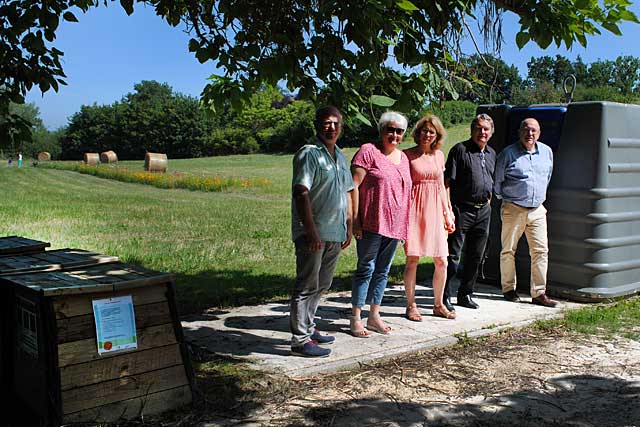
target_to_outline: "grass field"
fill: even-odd
[[[216,193],[160,189],[145,185],[119,182],[67,171],[29,167],[0,167],[0,177],[4,190],[0,219],[0,235],[18,235],[51,242],[53,248],[81,248],[118,256],[124,261],[176,274],[181,313],[188,313],[208,308],[240,305],[287,297],[295,272],[293,245],[290,239],[290,201],[291,155],[253,155],[177,160],[170,160],[170,170],[186,173],[215,175],[225,177],[268,178],[271,186],[236,189]],[[356,263],[355,244],[343,252],[337,271],[336,288],[347,289]],[[392,281],[401,281],[404,258],[403,250],[399,248],[394,263]],[[467,135],[466,127],[452,129],[449,141],[457,142]],[[121,165],[142,170],[143,162],[125,161]],[[430,274],[431,267],[427,262],[420,275]],[[357,151],[352,148],[346,150],[349,159]],[[413,144],[407,141],[401,148],[408,148]]]

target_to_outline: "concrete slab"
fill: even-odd
[[[512,303],[505,300],[498,288],[481,285],[477,287],[475,300],[481,305],[479,310],[456,307],[458,317],[454,320],[432,317],[433,296],[431,286],[419,285],[416,291],[417,301],[423,315],[423,322],[411,322],[404,317],[405,305],[403,286],[390,286],[386,291],[380,314],[394,330],[388,335],[373,333],[370,338],[355,338],[349,334],[350,292],[335,293],[324,297],[318,309],[316,323],[319,330],[336,337],[335,343],[329,346],[333,353],[327,358],[305,358],[290,355],[290,335],[288,323],[288,303],[272,303],[256,306],[247,306],[203,316],[186,318],[182,323],[187,341],[197,346],[218,354],[251,361],[255,368],[275,372],[293,377],[304,377],[320,373],[350,369],[369,362],[397,356],[404,353],[448,345],[456,342],[459,336],[475,337],[496,332],[504,328],[522,326],[537,320],[560,316],[565,309],[578,307],[582,304],[561,301],[560,307],[553,309],[529,304],[530,299],[521,295],[524,303]]]

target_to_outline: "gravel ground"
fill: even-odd
[[[274,377],[259,379],[255,386],[264,392],[245,396],[246,400],[232,408],[221,408],[209,403],[199,417],[183,421],[203,426],[491,426],[640,426],[640,343],[626,338],[576,335],[558,331],[548,332],[523,330],[506,332],[480,340],[464,341],[455,346],[410,355],[375,365],[362,365],[360,370],[294,380],[285,380]],[[201,421],[218,415],[217,421]]]

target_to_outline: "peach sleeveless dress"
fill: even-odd
[[[409,220],[408,237],[404,246],[406,256],[446,257],[448,255],[447,236],[444,223],[443,203],[440,189],[444,181],[444,170],[445,160],[444,155],[440,149],[429,155],[411,149],[404,151],[410,161],[410,171],[412,180],[411,201]]]

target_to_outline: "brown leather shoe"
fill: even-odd
[[[538,296],[539,297],[532,298],[532,303],[536,305],[539,305],[547,307],[556,307],[558,304],[558,302],[550,299],[544,293]]]

